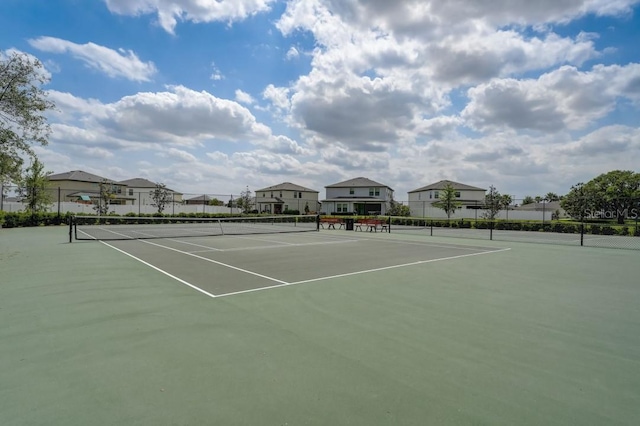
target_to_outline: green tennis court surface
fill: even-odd
[[[66,228],[1,229],[0,242],[0,425],[222,424],[271,425],[414,425],[418,424],[557,425],[632,425],[640,418],[640,271],[637,251],[432,237],[417,235],[331,231],[288,234],[69,243]]]

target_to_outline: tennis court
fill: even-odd
[[[419,424],[582,424],[635,424],[640,414],[640,289],[637,251],[468,239],[451,239],[413,234],[369,233],[338,230],[187,237],[153,235],[153,239],[68,242],[67,228],[1,229],[0,342],[0,422],[4,425],[41,424],[290,424],[414,425]]]

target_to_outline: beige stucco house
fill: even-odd
[[[109,185],[114,197],[109,203],[119,205],[134,204],[135,197],[127,195],[127,185],[103,177],[79,170],[56,174],[48,175],[49,187],[52,201],[83,202],[87,203],[96,202],[100,197],[100,184],[104,182],[104,184]]]
[[[461,203],[461,209],[480,209],[484,202],[486,189],[448,180],[442,180],[408,192],[408,200],[411,216],[418,217],[439,216],[445,213],[442,210],[432,206],[432,203],[439,201],[441,192],[450,184],[456,191],[456,200]]]
[[[322,201],[322,212],[326,214],[345,214],[372,215],[385,215],[390,206],[390,202],[393,197],[393,189],[388,186],[364,177],[359,177],[326,186],[326,199]]]
[[[126,186],[126,195],[135,199],[134,204],[139,205],[150,205],[154,202],[151,196],[151,191],[156,189],[156,183],[143,178],[134,178],[118,182],[118,183]],[[178,204],[182,203],[182,198],[183,194],[175,191],[169,188],[164,188],[173,196],[173,202]]]
[[[255,201],[256,209],[262,213],[270,213],[279,214],[286,211],[297,210],[300,214],[304,214],[307,209],[310,213],[319,211],[318,191],[288,182],[279,184],[256,190],[255,193]]]

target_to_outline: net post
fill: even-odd
[[[318,213],[316,216],[316,231],[319,231],[320,229],[320,216]]]
[[[430,236],[433,236],[433,220],[431,220],[430,223]]]
[[[493,219],[489,221],[490,236],[490,240],[493,240],[493,230],[494,224]]]
[[[584,221],[582,221],[581,224],[580,241],[580,245],[583,246],[584,246],[584,232],[585,228],[584,225]]]
[[[387,221],[387,227],[388,233],[391,233],[391,216],[388,216]]]
[[[73,216],[71,215],[70,214],[68,218],[69,224],[69,243],[72,243],[73,239]]]

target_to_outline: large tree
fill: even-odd
[[[462,203],[457,200],[456,194],[457,192],[453,185],[448,182],[442,191],[438,191],[439,201],[433,202],[432,205],[437,208],[444,210],[447,215],[447,218],[450,219],[451,215],[458,209],[462,207]]]
[[[572,186],[569,193],[564,196],[561,202],[561,207],[566,211],[568,215],[575,219],[584,220],[590,210],[594,210],[595,208],[593,201],[593,193],[586,187],[584,183],[580,182]]]
[[[25,157],[35,158],[34,145],[46,145],[50,129],[44,114],[48,110],[54,108],[54,104],[46,98],[46,93],[41,87],[48,82],[48,75],[38,60],[26,54],[14,51],[7,53],[0,52],[0,182],[19,182],[23,163]]]
[[[48,188],[49,184],[48,177],[52,172],[44,172],[44,166],[36,157],[30,166],[26,169],[26,172],[19,182],[18,191],[27,205],[28,210],[32,213],[47,211],[51,203],[52,197]]]
[[[583,218],[585,213],[593,217],[616,218],[619,224],[623,224],[625,219],[640,201],[640,173],[629,171],[614,170],[600,175],[583,185],[579,184],[573,187],[569,194],[563,200],[561,205],[572,217]]]

